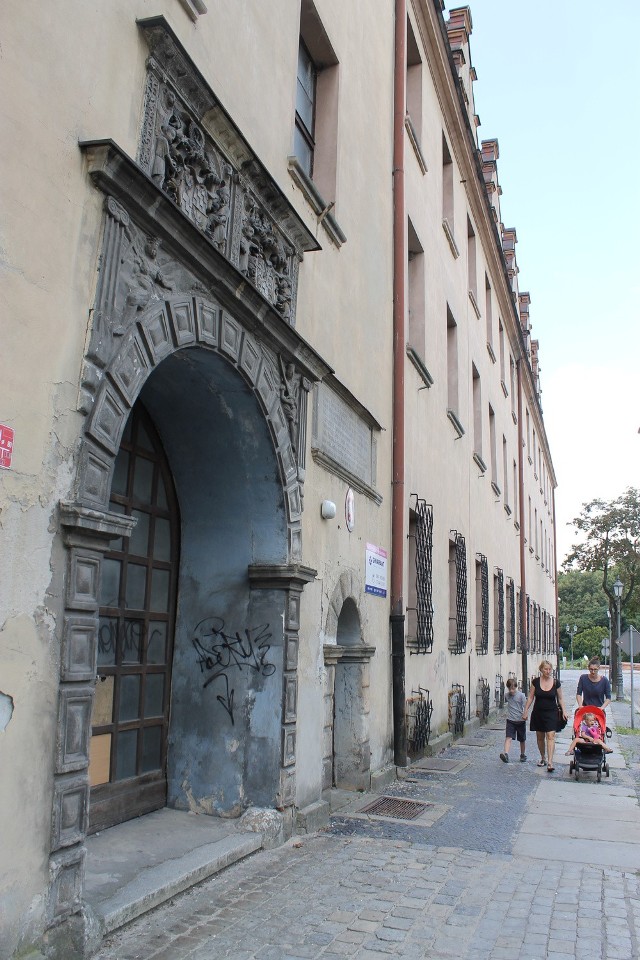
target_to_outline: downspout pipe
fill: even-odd
[[[519,607],[520,633],[522,640],[522,688],[525,694],[528,689],[528,643],[526,609],[526,573],[525,530],[524,475],[524,449],[522,401],[522,364],[525,358],[521,353],[516,362],[518,395],[517,399],[518,417],[518,464],[520,542],[520,603]]]
[[[393,447],[392,472],[391,589],[390,629],[391,635],[394,762],[398,766],[407,766],[407,737],[405,707],[405,611],[403,593],[404,582],[405,518],[405,416],[404,385],[405,355],[406,253],[405,172],[404,143],[404,130],[406,106],[406,65],[407,21],[406,0],[395,0],[394,102],[393,129],[393,357]]]

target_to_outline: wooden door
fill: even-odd
[[[132,412],[116,459],[109,510],[137,518],[131,537],[114,542],[104,556],[101,567],[97,681],[92,720],[92,734],[89,771],[91,784],[90,833],[165,806],[167,792],[166,765],[179,541],[179,519],[174,487],[159,437],[140,402]]]

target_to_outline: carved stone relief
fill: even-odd
[[[260,177],[255,177],[252,159],[235,166],[205,127],[203,117],[217,102],[172,37],[158,26],[144,32],[153,54],[149,56],[144,120],[137,162],[154,182],[211,241],[217,250],[233,263],[288,323],[294,322],[298,264],[301,254],[260,198]]]
[[[142,231],[121,203],[109,195],[104,201],[105,219],[91,335],[84,367],[79,408],[96,420],[100,418],[96,410],[97,398],[104,395],[103,382],[106,370],[128,403],[132,403],[151,367],[176,346],[189,345],[193,338],[189,320],[194,298],[213,300],[215,295],[182,264],[163,249],[159,239]],[[246,336],[237,322],[225,313],[220,328],[216,319],[208,336],[206,316],[202,318],[202,337],[212,346],[217,347],[252,380],[258,367],[271,384],[281,403],[271,414],[279,421],[278,432],[286,431],[290,445],[290,455],[283,460],[284,474],[289,475],[288,459],[300,485],[304,484],[307,406],[311,381],[297,371],[295,363],[276,352],[265,343]],[[149,311],[156,302],[158,306],[151,317]],[[110,406],[118,401],[115,394]]]

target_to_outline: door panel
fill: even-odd
[[[92,717],[92,739],[89,771],[91,787],[90,832],[160,808],[166,803],[166,765],[179,541],[179,519],[174,487],[160,440],[144,408],[138,403],[132,412],[115,465],[110,504],[111,511],[134,517],[137,523],[130,537],[114,541],[102,559],[98,643],[98,677]]]

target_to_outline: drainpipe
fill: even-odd
[[[406,0],[395,0],[394,114],[393,121],[393,268],[394,272],[393,309],[393,448],[392,481],[391,578],[391,610],[390,615],[391,637],[394,744],[394,761],[397,766],[407,766],[407,738],[405,708],[405,613],[403,596],[405,539],[404,534],[405,510],[404,493],[405,459],[404,369],[405,361],[405,269],[406,265],[405,244],[405,192],[404,143],[406,64]]]
[[[524,481],[523,427],[522,404],[522,371],[523,355],[521,354],[516,363],[518,398],[518,451],[519,485],[520,558],[520,607],[519,611],[520,625],[520,634],[524,641],[521,655],[522,659],[522,689],[526,692],[528,688],[528,638],[526,630],[526,607],[525,528]]]

